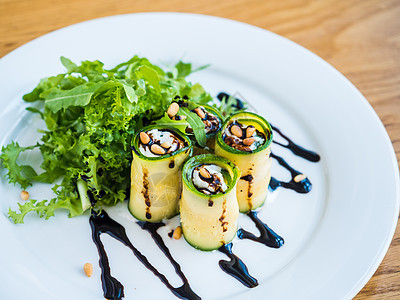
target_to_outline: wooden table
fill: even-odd
[[[383,1],[375,0],[283,0],[279,1],[253,0],[196,1],[172,0],[167,1],[155,0],[122,0],[116,1],[96,0],[0,0],[0,57],[31,40],[49,32],[75,23],[95,18],[119,14],[152,11],[170,11],[189,12],[219,16],[252,24],[279,34],[296,42],[312,51],[334,66],[355,84],[368,100],[378,114],[390,136],[399,162],[400,158],[400,1],[392,0]],[[355,299],[385,299],[390,297],[400,299],[400,233],[399,222],[394,238],[387,254],[378,270],[369,282]]]

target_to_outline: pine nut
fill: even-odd
[[[154,144],[150,147],[151,152],[155,153],[153,154],[161,155],[165,154],[165,151],[160,145]]]
[[[171,146],[172,145],[168,142],[165,142],[161,144],[161,148],[162,147],[166,149],[170,148]]]
[[[249,125],[246,129],[246,137],[248,138],[252,136],[256,130],[255,127],[250,125],[250,127]]]
[[[205,117],[205,114],[203,110],[199,107],[198,107],[194,110],[198,116],[202,119],[206,118]]]
[[[247,146],[249,146],[253,144],[255,140],[254,138],[246,138],[243,140],[243,144]]]
[[[88,277],[91,277],[93,273],[93,267],[91,263],[85,263],[83,268],[85,273]]]
[[[230,129],[231,133],[240,138],[242,137],[243,133],[240,127],[236,125],[232,125]]]
[[[302,181],[307,178],[306,177],[304,174],[303,174],[299,174],[295,176],[293,180],[297,183]]]
[[[174,102],[172,102],[167,111],[168,116],[172,118],[172,117],[176,115],[179,110],[179,106],[178,103]]]
[[[211,175],[207,169],[203,167],[201,167],[199,171],[200,175],[203,177],[209,179],[207,178],[211,178]]]
[[[144,145],[149,143],[150,142],[150,138],[147,133],[144,132],[140,132],[139,136],[140,138],[141,143],[144,144]]]
[[[174,230],[173,237],[173,238],[177,240],[181,238],[182,233],[182,229],[181,226],[179,226]]]
[[[21,199],[25,201],[29,199],[30,195],[28,194],[30,193],[24,190],[23,192],[22,190],[20,197],[21,195]]]

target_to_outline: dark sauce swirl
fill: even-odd
[[[141,227],[149,232],[158,246],[167,257],[174,267],[176,272],[183,282],[183,285],[177,288],[173,287],[164,275],[159,272],[147,259],[143,254],[133,246],[127,236],[123,226],[109,217],[104,210],[99,213],[92,211],[89,221],[92,231],[92,237],[99,254],[99,264],[102,272],[101,276],[104,298],[112,300],[121,300],[124,296],[124,290],[123,286],[118,280],[111,276],[108,258],[100,237],[101,233],[106,233],[120,242],[132,250],[133,254],[157,277],[161,280],[172,293],[180,299],[197,300],[201,299],[190,287],[186,278],[181,270],[180,266],[173,258],[169,250],[164,243],[161,237],[156,231],[159,227],[164,226],[164,223],[158,223],[154,224],[146,222],[137,222]]]
[[[218,250],[223,253],[227,255],[230,260],[229,261],[221,260],[219,261],[219,265],[224,272],[235,278],[248,288],[253,288],[258,286],[258,282],[255,278],[250,275],[246,266],[240,258],[233,254],[232,249],[232,242],[219,248]]]
[[[277,189],[279,187],[281,187],[293,190],[299,193],[308,193],[311,191],[312,185],[311,181],[306,177],[299,181],[296,181],[296,176],[301,175],[302,175],[302,173],[296,170],[289,165],[283,158],[272,153],[271,152],[271,157],[277,160],[279,164],[285,168],[291,173],[292,179],[288,182],[280,181],[271,176],[271,179],[269,185],[269,189],[273,191]]]
[[[253,241],[261,243],[267,246],[267,247],[278,248],[282,247],[284,244],[284,239],[280,236],[263,222],[258,218],[256,211],[251,211],[246,214],[255,224],[260,233],[260,236],[257,236],[252,233],[247,231],[242,228],[238,230],[237,236],[241,239],[249,239]]]
[[[274,140],[273,142],[292,151],[292,153],[305,159],[312,162],[316,162],[320,161],[320,155],[315,152],[304,148],[295,143],[288,137],[284,134],[276,127],[271,124],[270,124],[273,130],[278,133],[281,137],[285,139],[288,143],[287,145],[281,143]]]

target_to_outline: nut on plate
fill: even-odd
[[[182,233],[182,229],[181,226],[179,226],[174,230],[173,237],[173,238],[177,240],[181,238]]]
[[[20,195],[21,199],[25,201],[29,199],[30,195],[29,196],[29,192],[28,192],[24,190],[23,190]]]
[[[85,263],[83,268],[85,273],[88,277],[91,277],[93,273],[93,267],[91,263]]]

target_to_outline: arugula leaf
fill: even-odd
[[[135,72],[135,74],[138,79],[142,79],[155,89],[158,93],[161,91],[159,83],[160,79],[158,74],[155,70],[148,66],[144,65],[138,68]]]
[[[70,106],[84,106],[89,103],[91,98],[94,93],[104,83],[94,83],[88,82],[88,83],[78,86],[70,90],[62,90],[54,87],[43,93],[45,100],[45,107],[51,110],[55,113],[59,110],[63,108],[67,108]]]
[[[34,107],[28,107],[25,109],[33,113],[37,113],[42,117],[40,118],[44,119],[44,114],[38,109]]]
[[[175,128],[183,133],[185,133],[185,129],[189,126],[189,124],[185,119],[179,120],[171,120],[166,112],[163,117],[155,122],[154,124],[164,126],[171,126]]]
[[[76,64],[74,63],[69,59],[63,56],[60,57],[61,62],[67,70],[68,73],[72,73],[73,72],[78,68]]]
[[[181,61],[179,61],[175,66],[175,78],[182,78],[186,77],[192,73],[208,68],[210,65],[211,64],[204,65],[199,67],[195,69],[192,69],[192,64],[190,63],[185,63]]]
[[[197,103],[201,105],[202,104],[206,104],[212,100],[212,98],[204,89],[199,83],[197,83],[192,86],[190,91],[188,94],[192,101]]]
[[[181,107],[179,111],[182,115],[186,116],[186,120],[190,125],[193,130],[196,140],[200,147],[205,147],[206,143],[206,139],[205,126],[203,122],[199,116],[195,113],[190,111],[186,108],[185,107]]]
[[[128,99],[131,103],[137,102],[138,100],[138,98],[135,91],[132,86],[133,85],[129,85],[126,81],[122,80],[118,80],[122,85],[124,89],[126,95]]]
[[[97,60],[95,61],[83,61],[79,67],[78,66],[75,72],[80,73],[81,76],[85,77],[91,82],[104,82],[108,79],[109,73],[104,70],[103,68],[104,64]]]
[[[181,61],[179,61],[175,66],[177,72],[176,77],[179,78],[188,76],[192,71],[192,64],[190,63],[185,63]]]
[[[41,79],[37,87],[31,92],[23,96],[23,100],[27,102],[32,102],[40,100],[44,100],[40,95],[42,94],[41,93],[51,88],[59,85],[64,78],[66,74],[59,74],[59,75],[51,77]]]
[[[195,68],[197,69],[192,70],[192,73],[200,71],[205,69],[211,66],[211,64],[207,64],[202,66]]]

